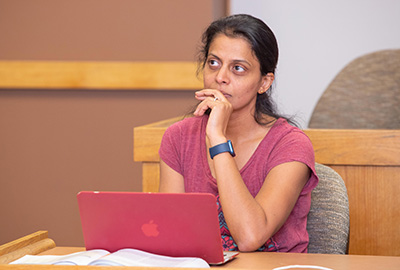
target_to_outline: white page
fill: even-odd
[[[52,264],[62,257],[63,256],[51,255],[43,255],[39,256],[35,255],[26,255],[16,260],[9,263],[10,264]]]
[[[200,258],[186,257],[173,257],[157,255],[133,249],[122,249],[101,259],[97,260],[89,265],[107,265],[130,266],[142,266],[165,267],[176,267],[199,268],[208,268],[210,267],[206,261]]]
[[[91,250],[89,251],[84,251],[70,254],[66,255],[27,255],[17,260],[10,263],[11,264],[53,264],[76,265],[87,265],[91,262],[100,258],[110,253],[104,250]]]

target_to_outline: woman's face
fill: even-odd
[[[246,108],[253,110],[256,101],[257,93],[261,93],[266,91],[272,83],[273,79],[273,73],[262,76],[260,70],[260,64],[257,58],[254,54],[249,43],[246,39],[239,37],[229,37],[223,34],[218,34],[212,42],[209,49],[203,74],[204,88],[209,89],[216,89],[222,92],[227,99],[232,105],[234,110]]]

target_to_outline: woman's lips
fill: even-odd
[[[219,90],[226,98],[231,97],[231,95],[223,91]]]

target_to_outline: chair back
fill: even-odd
[[[368,54],[358,58],[351,62],[337,75],[324,92],[320,98],[313,112],[309,122],[309,128],[344,129],[400,129],[400,49],[395,50],[384,50]]]
[[[311,207],[308,215],[307,228],[309,235],[309,240],[308,253],[314,253],[341,254],[346,254],[348,250],[349,229],[350,225],[349,208],[347,190],[344,182],[340,175],[330,167],[316,163],[316,172],[319,178],[319,185],[312,191],[311,198]]]

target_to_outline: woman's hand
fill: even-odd
[[[201,102],[197,107],[194,113],[195,116],[202,116],[209,109],[211,109],[206,129],[206,134],[211,146],[226,142],[227,140],[226,135],[226,131],[229,120],[233,109],[231,104],[220,91],[212,89],[205,89],[197,92],[195,94],[196,99],[200,100]]]

